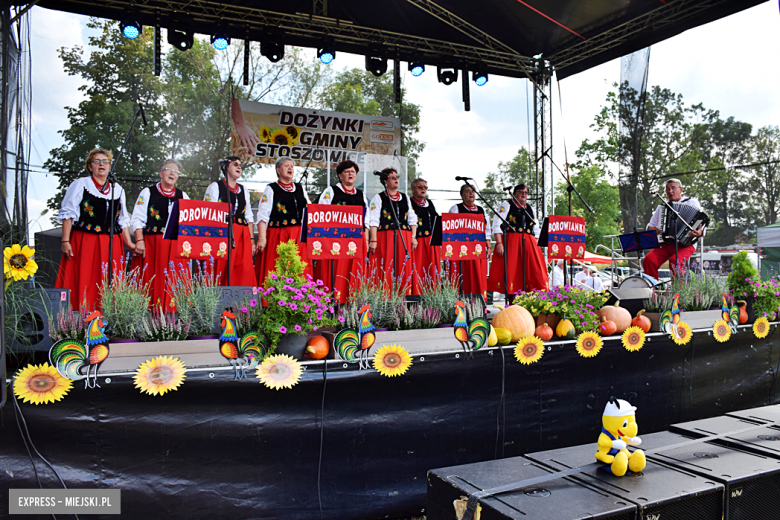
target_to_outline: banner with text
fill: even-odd
[[[360,163],[358,156],[362,154],[401,155],[401,136],[400,119],[396,118],[305,109],[234,99],[232,104],[231,153],[239,157],[242,161],[266,164],[274,164],[279,157],[288,156],[300,166],[308,165],[311,160],[310,167],[327,167],[348,159]]]
[[[321,260],[326,259],[345,259],[364,258],[365,252],[363,235],[364,223],[364,208],[360,206],[309,204],[306,209],[307,234],[306,241],[307,256],[311,259]]]
[[[562,259],[566,260],[577,259],[583,259],[585,255],[586,237],[585,221],[583,217],[575,217],[551,215],[544,220],[539,242],[540,247],[548,246],[548,259]]]
[[[225,259],[227,255],[228,235],[227,217],[229,209],[229,203],[210,202],[186,199],[181,199],[174,204],[168,222],[178,222],[178,229],[174,226],[167,226],[165,237],[177,240],[176,250],[179,257],[205,260],[212,256],[221,259]]]
[[[476,260],[486,257],[485,217],[481,214],[443,213],[441,218],[442,234],[442,251],[446,260],[455,261],[463,261]]]

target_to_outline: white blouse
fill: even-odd
[[[510,201],[505,200],[500,207],[498,215],[494,216],[492,228],[492,234],[502,234],[501,226],[503,222],[502,218],[506,219],[509,213],[510,207]],[[534,219],[536,222],[533,227],[533,231],[534,235],[538,238],[540,234],[540,228],[536,219]],[[519,230],[519,223],[518,228]]]
[[[110,202],[111,191],[107,194],[102,194],[95,185],[91,176],[78,179],[72,182],[67,189],[58,214],[58,218],[61,222],[67,219],[77,220],[80,216],[80,206],[84,189],[86,188],[90,195]],[[127,228],[130,224],[130,216],[127,210],[125,193],[122,187],[117,183],[114,187],[114,196],[118,198],[120,202],[121,210],[118,220],[118,224],[121,229]]]
[[[144,188],[140,193],[132,214],[131,223],[131,231],[142,229],[146,227],[148,212],[147,212],[150,196],[150,188]],[[169,215],[174,201],[173,199],[169,199],[168,205]],[[189,199],[189,196],[183,192],[183,199]]]
[[[319,197],[318,204],[329,205],[331,204],[335,194],[332,186],[328,186]],[[368,207],[368,202],[365,195],[365,192],[363,192],[363,201],[367,209]],[[341,190],[346,193],[341,183],[337,183],[337,187]],[[367,218],[364,224],[367,229],[370,225]]]
[[[243,192],[245,199],[245,213],[244,217],[248,223],[254,223],[253,214],[251,209],[249,192],[243,186],[239,186],[239,190],[238,197]],[[222,180],[211,183],[207,188],[204,197],[204,201],[219,202],[219,190],[218,183],[223,181]]]
[[[378,227],[380,222],[382,202],[380,194],[376,194],[372,200],[369,209],[369,226],[374,227]],[[399,192],[402,198],[401,200],[406,199],[409,209],[407,217],[407,224],[410,226],[417,226],[417,216],[411,205],[412,203],[405,193]]]
[[[274,200],[274,191],[270,184],[265,187],[260,203],[258,213],[258,223],[263,222],[268,223],[269,221],[273,206]],[[300,189],[302,190],[303,196],[307,203],[309,203],[309,197],[303,185],[300,185]],[[296,184],[294,189],[298,189],[298,185]],[[294,191],[290,193],[296,193]]]
[[[486,239],[488,242],[491,238],[491,231],[490,224],[487,213],[485,213],[484,216],[486,224]],[[450,208],[449,213],[459,213],[459,209],[457,203]],[[476,212],[467,212],[471,214],[476,214]]]

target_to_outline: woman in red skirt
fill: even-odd
[[[131,267],[141,269],[143,282],[150,283],[151,306],[156,309],[161,308],[166,312],[175,312],[175,306],[171,300],[171,292],[167,274],[172,269],[178,273],[182,267],[187,265],[188,261],[177,254],[175,240],[167,240],[163,238],[170,210],[175,202],[181,199],[189,199],[188,195],[175,186],[181,172],[181,165],[176,159],[168,159],[162,163],[159,173],[160,181],[156,185],[142,189],[140,193],[132,215],[131,224],[136,240],[136,254]]]
[[[340,303],[346,303],[351,288],[356,287],[359,282],[361,274],[365,261],[364,257],[354,258],[343,260],[323,260],[317,261],[314,270],[314,278],[323,280],[327,285],[332,285],[336,292]],[[367,201],[363,192],[355,187],[355,183],[360,166],[349,159],[338,164],[336,170],[340,182],[329,187],[321,194],[318,203],[323,204],[358,206],[367,207]],[[364,251],[368,252],[368,236],[364,232]],[[331,261],[336,269],[331,270]],[[368,225],[367,220],[363,222]]]
[[[269,272],[274,270],[277,257],[277,246],[282,242],[286,242],[292,239],[298,244],[298,251],[302,259],[306,259],[305,251],[300,242],[300,234],[304,208],[308,203],[308,197],[301,183],[293,183],[294,161],[288,157],[281,157],[275,163],[278,181],[270,184],[265,188],[260,204],[258,214],[258,231],[257,256],[255,260],[255,271],[259,286],[263,285]],[[311,275],[312,269],[308,262],[304,273]]]
[[[254,248],[252,243],[253,237],[253,216],[251,211],[249,194],[245,187],[237,182],[242,172],[241,160],[236,156],[231,156],[219,162],[221,170],[225,177],[219,181],[211,184],[207,187],[204,199],[206,201],[231,203],[234,212],[233,223],[233,241],[235,246],[230,253],[230,286],[256,286],[256,278],[252,263]],[[215,263],[215,271],[218,278],[218,285],[228,286],[227,265],[227,254],[224,258],[216,258]]]
[[[478,294],[486,298],[487,284],[487,254],[477,260],[465,261],[451,261],[445,260],[445,265],[448,269],[451,277],[461,273],[461,294]],[[449,213],[477,214],[482,215],[486,223],[486,241],[490,240],[490,225],[483,208],[475,204],[476,194],[471,186],[464,184],[459,191],[463,202],[452,206]]]
[[[527,205],[528,189],[525,184],[518,184],[513,191],[513,198],[503,202],[498,214],[509,223],[508,227],[497,215],[494,219],[493,230],[496,245],[491,266],[488,290],[511,295],[521,291],[540,290],[548,290],[548,275],[544,259],[535,237],[539,227],[535,225],[533,209]],[[506,247],[507,266],[506,281],[504,269],[504,255]],[[505,228],[507,243],[503,244],[503,233]],[[523,263],[523,246],[525,250],[525,263]],[[525,287],[523,283],[523,273],[525,273]]]
[[[431,241],[434,225],[440,217],[431,201],[426,198],[428,188],[426,180],[417,177],[412,183],[412,206],[417,218],[417,245],[412,254],[413,263],[412,294],[421,294],[421,282],[427,278],[437,279],[441,268],[441,246],[431,246]]]
[[[395,277],[397,286],[405,286],[404,293],[411,294],[412,264],[411,256],[417,245],[416,235],[417,223],[416,214],[411,209],[408,197],[403,193],[398,191],[399,185],[399,175],[393,168],[385,168],[382,172],[382,180],[387,189],[374,196],[370,204],[369,217],[370,230],[369,253],[370,268],[384,278],[387,288],[392,287],[393,277]],[[407,261],[404,244],[408,250],[410,257]],[[394,214],[398,219],[399,227],[395,220]]]
[[[106,181],[111,167],[112,155],[110,151],[96,148],[89,153],[85,167],[90,176],[77,179],[68,188],[62,202],[58,217],[62,223],[61,249],[63,253],[55,286],[71,290],[71,308],[77,311],[82,303],[88,311],[99,307],[99,291],[109,260],[110,226],[114,225],[114,239],[112,252],[113,272],[118,272],[125,245],[133,252],[137,248],[131,241],[129,230],[130,217],[127,211],[124,190],[116,183],[113,188],[114,214],[112,219],[110,208],[113,187]]]

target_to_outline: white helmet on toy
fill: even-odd
[[[606,406],[603,415],[609,417],[621,417],[634,414],[637,408],[624,400],[611,397]]]

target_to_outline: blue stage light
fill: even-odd
[[[215,49],[220,50],[225,50],[229,46],[230,42],[230,38],[223,32],[219,32],[211,37],[211,42]]]
[[[409,62],[409,69],[413,77],[418,77],[423,74],[425,70],[425,65],[421,62]]]
[[[330,64],[335,58],[336,53],[334,49],[330,46],[323,46],[322,48],[318,49],[317,56],[323,64]]]
[[[484,72],[474,72],[473,75],[473,79],[477,86],[482,86],[486,84],[488,80],[488,74]]]
[[[122,22],[121,27],[122,32],[125,37],[129,39],[136,39],[140,34],[142,30],[142,26],[136,20],[132,19],[127,19]]]

